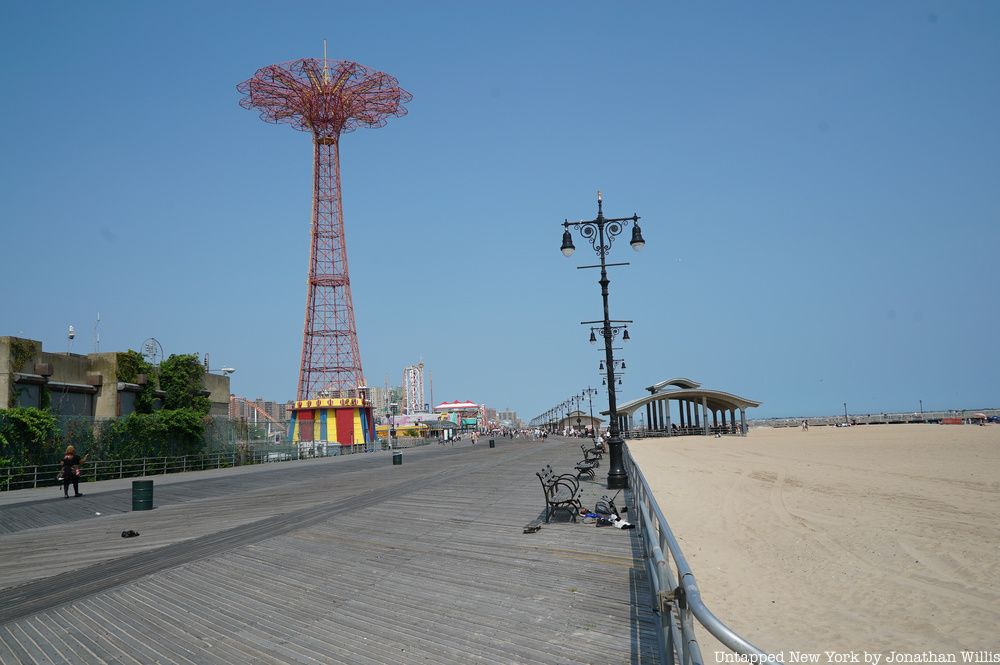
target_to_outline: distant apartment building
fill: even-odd
[[[384,387],[369,387],[369,398],[372,404],[373,414],[377,421],[385,416],[390,410],[390,406],[394,403],[396,404],[395,411],[398,414],[403,413],[402,407],[403,397],[403,388],[400,386],[388,388],[388,390]]]
[[[520,427],[521,424],[516,411],[511,410],[502,410],[498,411],[498,419],[501,424],[508,424],[515,427]]]
[[[229,405],[229,416],[234,419],[253,421],[262,419],[277,422],[287,422],[289,418],[289,410],[293,402],[279,402],[267,401],[260,397],[253,400],[232,394]]]
[[[422,361],[417,364],[405,367],[403,370],[402,383],[402,413],[407,414],[413,414],[425,411],[425,407],[426,403],[424,393],[424,365]]]

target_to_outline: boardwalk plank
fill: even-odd
[[[99,661],[206,663],[380,663],[389,662],[496,663],[655,662],[655,627],[636,533],[576,524],[562,516],[532,535],[521,534],[521,526],[541,516],[544,506],[534,471],[549,462],[558,470],[569,468],[579,455],[578,443],[553,439],[543,443],[504,442],[496,448],[438,448],[406,453],[404,466],[390,466],[388,456],[363,456],[262,472],[235,470],[231,477],[219,471],[157,492],[157,509],[141,516],[124,512],[101,518],[79,517],[73,533],[96,544],[93,551],[70,563],[46,543],[60,526],[44,526],[63,502],[41,499],[15,512],[18,521],[37,511],[36,526],[0,536],[0,548],[37,545],[21,562],[0,561],[0,580],[28,582],[4,591],[38,609],[2,625],[0,648],[21,659],[23,629],[38,630],[36,639],[64,652],[79,647]],[[103,498],[96,482],[77,506],[110,510],[128,499],[127,489],[119,487]],[[56,592],[55,580],[68,571],[96,582],[70,603]],[[124,524],[141,525],[139,542],[115,540]],[[607,492],[597,483],[583,483],[585,506]],[[10,513],[10,504],[0,501],[0,520]],[[57,628],[49,623],[70,621],[71,628]],[[100,631],[101,625],[115,625],[113,633]],[[108,563],[85,568],[102,557]]]
[[[74,625],[65,607],[51,611],[51,618],[62,627],[65,632],[64,640],[69,644],[74,653],[78,653],[81,648],[93,655],[95,662],[113,665],[123,665],[123,661],[115,655],[100,646],[85,632],[78,627]],[[78,648],[73,646],[78,644]]]

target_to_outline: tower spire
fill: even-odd
[[[390,116],[406,115],[404,104],[412,99],[411,94],[400,88],[395,77],[349,61],[327,61],[325,39],[323,60],[308,58],[261,68],[249,79],[236,87],[244,96],[240,103],[244,108],[257,110],[266,122],[290,124],[313,135],[313,197],[309,267],[302,351],[297,394],[297,400],[361,397],[359,387],[366,385],[362,369],[350,284],[344,229],[339,152],[340,134],[361,127],[382,127]],[[336,91],[321,83],[336,80]]]

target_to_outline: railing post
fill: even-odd
[[[142,473],[142,477],[144,477],[147,475],[146,472],[146,457],[142,458],[143,466]]]
[[[34,471],[33,488],[37,488],[38,469],[37,465],[35,466],[34,467]]]
[[[123,460],[119,460],[119,479],[123,478]]]

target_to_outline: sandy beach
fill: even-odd
[[[629,448],[649,482],[696,575],[704,600],[717,616],[758,646],[770,652],[803,652],[952,653],[962,662],[961,649],[1000,651],[1000,426],[891,425],[844,428],[753,429],[747,438],[682,437],[629,441]],[[701,641],[706,663],[715,662],[716,642],[703,630]]]

